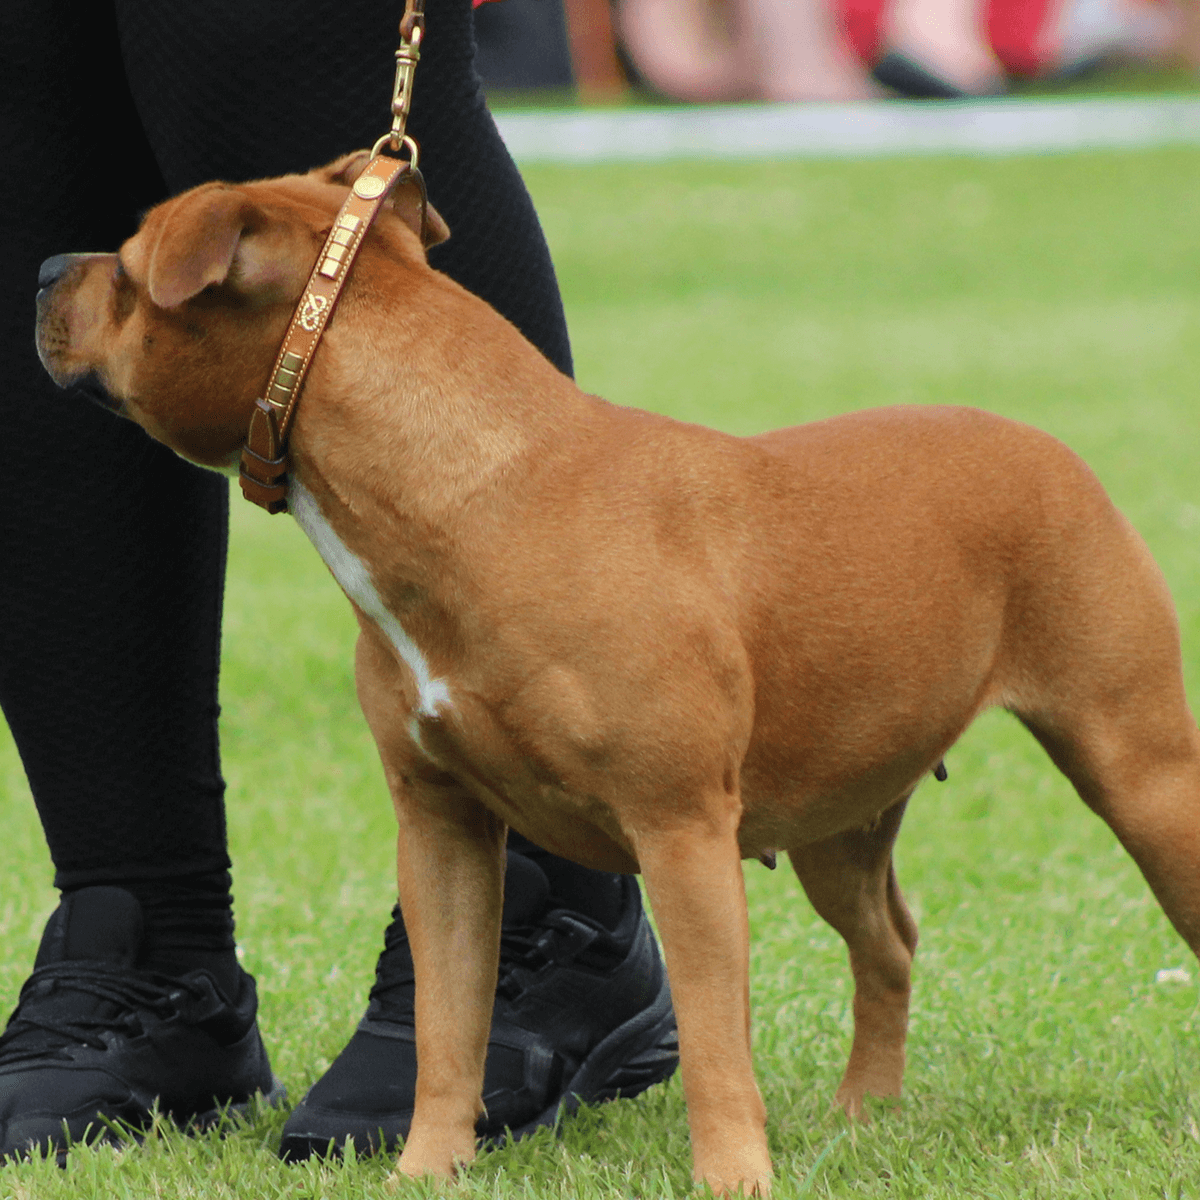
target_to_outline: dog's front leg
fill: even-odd
[[[475,1121],[483,1113],[482,1090],[486,1052],[497,977],[503,885],[503,824],[474,800],[417,785],[395,800],[400,827],[398,842],[398,881],[401,908],[412,949],[416,983],[415,1014],[418,1071],[413,1122],[396,1170],[405,1175],[448,1175],[475,1156]],[[438,801],[448,799],[455,811],[447,813]]]
[[[737,832],[737,816],[724,797],[720,816],[708,813],[685,824],[638,833],[633,840],[662,941],[678,1025],[682,1079],[689,1116],[696,1181],[709,1184],[715,1192],[768,1195],[773,1174],[765,1134],[766,1112],[753,1075],[749,1035],[748,920]]]
[[[447,774],[426,759],[411,735],[398,664],[372,628],[365,627],[358,645],[356,672],[359,697],[382,758],[399,825],[397,861],[399,899],[414,961],[417,1076],[413,1122],[395,1171],[404,1175],[448,1175],[475,1157],[475,1123],[481,1113],[484,1066],[497,977],[503,885],[505,825]]]

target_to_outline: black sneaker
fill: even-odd
[[[283,1100],[284,1090],[274,1078],[255,1022],[256,995],[253,977],[242,972],[238,997],[231,1003],[206,970],[170,978],[134,968],[142,936],[142,910],[136,897],[117,887],[91,887],[66,895],[48,923],[32,973],[0,1041],[0,1158],[54,1153],[62,1160],[70,1142],[117,1139],[120,1129],[143,1130],[155,1108],[181,1125],[210,1123],[227,1110],[245,1110],[258,1093],[270,1104]]]
[[[509,853],[508,882],[523,874],[522,901],[513,902],[514,889],[507,887],[499,979],[485,1070],[484,1097],[487,1113],[476,1128],[484,1142],[527,1135],[581,1104],[635,1095],[673,1074],[679,1058],[669,989],[654,937],[643,911],[636,881],[623,878],[622,916],[613,931],[584,915],[552,906],[544,874],[529,858]],[[359,1153],[397,1150],[411,1123],[416,1077],[412,959],[399,910],[394,910],[366,1013],[347,1046],[295,1109],[284,1128],[279,1155],[290,1162],[341,1151],[348,1143]],[[541,877],[541,889],[528,886],[532,871]]]

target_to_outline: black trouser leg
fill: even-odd
[[[228,865],[216,725],[216,688],[225,547],[227,484],[180,461],[131,426],[54,389],[32,352],[32,303],[40,260],[63,250],[112,249],[134,229],[138,210],[208,178],[244,179],[306,168],[373,141],[387,126],[397,9],[373,0],[351,0],[336,6],[199,0],[118,0],[114,9],[73,0],[7,7],[0,23],[7,76],[0,111],[10,168],[0,186],[15,242],[5,260],[8,301],[0,330],[0,415],[11,452],[4,476],[0,543],[7,583],[0,591],[0,699],[31,782],[61,888],[121,881],[150,899],[157,880],[171,880],[168,925],[193,909],[212,908]],[[471,64],[471,19],[467,0],[438,0],[431,10],[411,129],[421,142],[431,197],[455,232],[434,263],[505,312],[559,367],[570,370],[569,344],[550,260],[527,194],[487,114]],[[228,899],[223,918],[206,921],[215,943],[229,945]]]

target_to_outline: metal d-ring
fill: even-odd
[[[392,153],[398,153],[407,146],[409,153],[409,165],[413,170],[417,169],[419,153],[418,145],[412,137],[407,135],[403,136],[398,145],[393,142],[392,135],[388,133],[379,138],[373,146],[371,152],[373,158],[380,155],[385,145],[391,145]]]

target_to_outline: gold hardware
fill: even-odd
[[[286,408],[292,397],[299,372],[303,362],[302,356],[293,352],[285,353],[268,390],[267,399],[275,407]]]
[[[413,22],[410,35],[405,38],[403,22],[401,26],[401,42],[395,54],[396,70],[391,107],[393,116],[391,130],[388,136],[393,152],[398,153],[404,140],[407,122],[411,107],[415,70],[420,57],[420,45],[423,33],[423,24],[418,20]]]
[[[410,136],[405,136],[401,142],[401,149],[407,148],[409,152],[409,164],[415,170],[418,164],[418,145]],[[377,157],[381,152],[384,146],[391,142],[391,134],[385,134],[374,143],[371,153],[372,157]]]
[[[268,391],[268,399],[278,406],[286,406],[294,390],[297,374],[284,372],[281,368],[276,374]]]
[[[362,174],[353,186],[353,190],[356,195],[365,200],[373,200],[382,194],[386,187],[385,181],[376,176],[368,174]]]
[[[347,247],[342,245],[331,245],[328,250],[320,266],[320,273],[330,279],[334,279],[340,271],[347,252]]]

